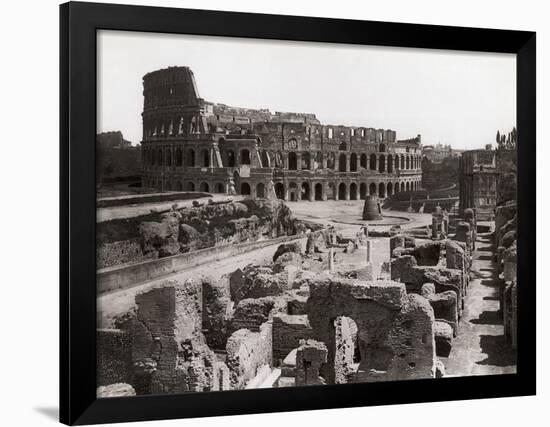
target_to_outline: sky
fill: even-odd
[[[314,113],[322,124],[371,127],[397,130],[397,139],[406,139],[421,134],[423,144],[449,144],[456,149],[476,149],[495,142],[496,131],[509,132],[516,123],[516,56],[509,54],[380,47],[304,42],[279,41],[100,30],[98,34],[97,132],[120,130],[126,139],[135,144],[140,142],[142,134],[141,112],[143,107],[142,78],[148,72],[171,66],[189,66],[194,73],[200,96],[208,101],[244,108],[266,108],[275,111]]]

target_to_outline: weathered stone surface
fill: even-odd
[[[171,256],[177,254],[180,250],[180,245],[178,240],[179,220],[180,215],[176,212],[172,212],[164,215],[161,222],[142,222],[139,228],[142,249],[145,254],[158,250],[159,257]]]
[[[287,266],[293,266],[297,268],[301,268],[302,264],[302,257],[300,254],[293,252],[286,252],[278,257],[274,263],[272,268],[274,273],[279,273],[283,271]]]
[[[279,257],[285,253],[289,252],[293,252],[297,254],[301,254],[302,248],[301,243],[299,242],[291,242],[287,243],[280,244],[273,256],[273,260],[275,263]]]
[[[128,396],[135,396],[136,394],[135,390],[131,385],[124,383],[116,383],[108,385],[104,386],[97,387],[97,398],[123,397]]]
[[[455,291],[444,291],[446,292],[436,293],[429,296],[428,299],[433,309],[436,320],[443,320],[451,326],[455,335],[458,329],[458,322],[457,295]]]
[[[403,284],[389,281],[385,282],[359,282],[320,275],[310,282],[310,295],[307,306],[309,320],[314,332],[313,338],[327,344],[328,360],[321,373],[329,384],[335,383],[335,329],[333,320],[340,316],[352,318],[357,325],[361,362],[355,380],[359,382],[411,378],[428,378],[434,375],[434,365],[433,310],[427,300],[417,295],[407,295]]]
[[[104,386],[117,383],[126,383],[131,381],[132,375],[132,361],[131,357],[132,347],[131,335],[125,331],[117,329],[100,329],[96,331],[97,345],[97,385]]]
[[[229,327],[233,313],[233,303],[230,297],[229,281],[226,277],[219,280],[214,280],[210,278],[204,278],[202,282],[203,290],[202,329],[205,335],[208,346],[213,349],[217,349],[221,350],[225,349],[226,342],[229,335]]]
[[[311,254],[325,252],[327,248],[328,239],[324,230],[320,230],[315,232],[311,232],[308,236],[306,244],[306,254],[313,255]]]
[[[266,322],[260,327],[258,332],[253,332],[247,329],[241,329],[233,333],[228,340],[226,349],[227,353],[227,365],[230,371],[231,389],[240,389],[244,388],[247,382],[254,378],[259,368],[266,365],[272,366],[272,326],[271,322]]]
[[[313,385],[325,384],[324,379],[319,376],[321,366],[327,362],[327,349],[324,343],[313,340],[304,340],[297,350],[296,357],[296,386]]]
[[[253,298],[259,298],[281,294],[286,290],[291,288],[294,277],[290,271],[283,271],[279,274],[275,274],[272,268],[264,266],[252,265],[245,266],[243,270],[239,269],[229,275],[229,279],[231,298],[235,303],[239,303],[242,299]]]
[[[453,329],[447,322],[435,321],[434,324],[434,333],[435,339],[436,355],[439,357],[448,357],[450,353],[452,347],[453,333]]]
[[[235,331],[246,328],[252,331],[258,331],[261,325],[268,320],[271,312],[275,307],[276,301],[271,297],[254,299],[250,298],[242,300],[238,303],[235,309],[231,323],[231,331]]]
[[[310,338],[312,333],[312,332],[307,315],[293,315],[280,313],[273,317],[273,356],[274,362],[278,364],[282,360],[295,348],[299,346],[300,340]]]
[[[446,375],[446,371],[445,366],[441,360],[437,359],[436,361],[435,368],[435,377],[437,378],[441,378],[445,376]]]

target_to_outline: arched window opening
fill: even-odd
[[[323,200],[323,187],[321,183],[317,183],[314,188],[315,194],[315,199],[316,201],[320,201]]]
[[[199,190],[203,192],[209,192],[209,184],[205,182],[202,182],[200,185]]]
[[[339,156],[339,171],[342,172],[346,172],[346,166],[347,159],[345,154],[343,153],[342,152]]]
[[[171,151],[167,150],[166,153],[166,165],[169,167],[173,166],[172,165]]]
[[[355,183],[351,183],[350,186],[350,199],[353,200],[357,200],[357,184]]]
[[[369,193],[371,196],[375,196],[377,191],[376,185],[375,183],[371,183],[369,187]]]
[[[310,196],[310,188],[309,183],[305,182],[303,182],[301,186],[301,200],[309,200]]]
[[[195,153],[193,149],[189,149],[186,156],[187,166],[192,167],[196,166],[195,165]]]
[[[195,184],[192,182],[188,182],[187,185],[187,191],[195,191]]]
[[[177,149],[176,150],[176,165],[177,167],[181,167],[183,164],[183,154],[181,149],[179,148]]]
[[[244,195],[250,195],[251,193],[251,189],[249,184],[245,182],[241,184],[241,194]]]
[[[390,196],[393,194],[393,185],[391,182],[387,184],[387,195]]]
[[[261,156],[262,168],[269,168],[270,166],[270,160],[267,151],[263,150],[262,149]]]
[[[304,152],[301,157],[302,161],[301,169],[304,170],[309,170],[311,166],[311,160],[310,153],[308,152]]]
[[[386,189],[384,183],[380,183],[379,186],[379,197],[381,198],[385,198],[386,196]]]
[[[251,163],[250,152],[248,149],[245,149],[241,150],[241,164],[244,165],[250,165]]]
[[[290,152],[288,156],[289,170],[297,170],[297,154],[294,152]]]
[[[163,166],[164,162],[163,161],[163,154],[162,150],[159,149],[157,153],[158,153],[157,158],[157,162],[158,166]]]
[[[204,149],[201,153],[202,165],[204,167],[210,167],[210,155],[209,150]]]
[[[389,154],[387,158],[388,168],[388,173],[393,173],[393,157],[390,155]]]
[[[372,170],[376,170],[376,163],[377,161],[376,156],[374,153],[370,155],[370,159],[369,164],[370,162],[369,169]]]
[[[367,156],[364,152],[360,157],[360,167],[366,169],[367,167]]]
[[[235,155],[233,151],[232,150],[228,150],[226,156],[227,154],[227,166],[230,167],[235,167]]]
[[[341,182],[338,188],[338,196],[339,200],[345,200],[346,198],[346,184]]]
[[[225,193],[225,187],[223,183],[216,183],[214,187],[214,192],[219,193]]]
[[[263,183],[258,183],[256,187],[256,197],[259,198],[265,198],[265,187]]]
[[[350,171],[353,172],[357,171],[357,155],[356,153],[352,153],[350,157]]]
[[[347,143],[345,142],[341,142],[339,145],[339,151],[347,151]]]
[[[281,183],[276,183],[275,186],[275,193],[277,198],[282,200],[283,198],[284,200],[284,185]]]
[[[385,171],[385,156],[383,155],[382,154],[379,158],[379,169],[378,169],[380,173],[386,172]]]
[[[363,200],[366,198],[367,192],[367,187],[366,183],[361,183],[360,186],[360,199]]]

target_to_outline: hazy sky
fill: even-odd
[[[482,148],[486,143],[494,143],[496,130],[509,131],[516,123],[516,55],[360,46],[197,36],[107,31],[100,31],[98,37],[98,132],[121,129],[125,138],[135,144],[140,142],[142,134],[141,112],[143,107],[142,76],[148,72],[170,66],[188,66],[193,70],[200,96],[206,100],[239,107],[268,108],[272,111],[303,112],[314,113],[323,124],[363,126],[396,129],[398,140],[421,135],[423,144],[446,143],[458,149]]]

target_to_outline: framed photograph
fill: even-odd
[[[535,36],[533,32],[72,2],[60,5],[61,135],[61,293],[61,421],[68,425],[531,395],[535,392]]]

